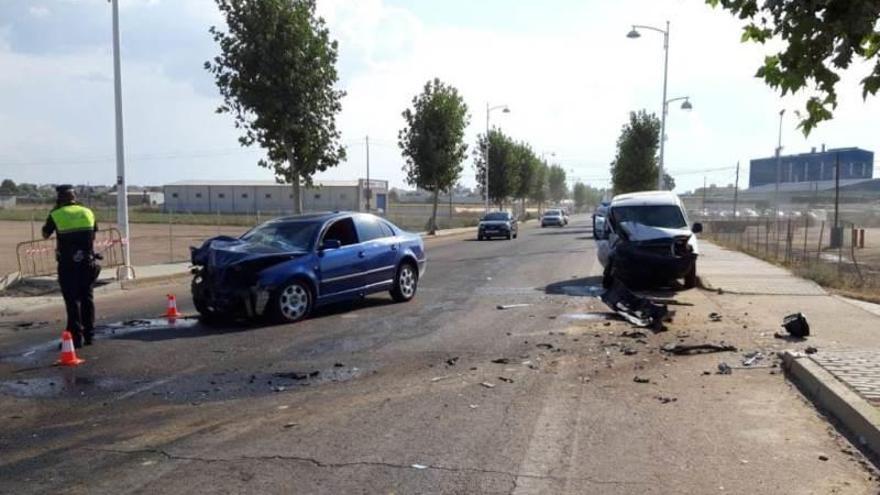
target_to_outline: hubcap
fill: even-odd
[[[306,288],[298,284],[293,284],[284,289],[279,298],[280,309],[284,317],[289,320],[295,320],[300,318],[304,315],[308,308],[310,296]]]
[[[409,298],[414,295],[416,287],[416,277],[411,265],[404,265],[401,269],[399,280],[400,292],[404,297]]]

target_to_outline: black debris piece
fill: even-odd
[[[713,312],[709,314],[709,319],[714,322],[720,322],[722,319],[722,315],[716,312]]]
[[[498,379],[503,382],[508,383],[512,383],[515,381],[512,379],[507,377],[499,376]]]
[[[728,375],[732,374],[732,369],[727,363],[723,362],[722,362],[718,364],[718,372],[716,373],[723,375]]]
[[[459,358],[458,356],[447,359],[445,362],[447,366],[455,366]]]
[[[650,383],[650,379],[637,376],[636,375],[633,379],[634,382],[636,383],[640,383],[645,384]]]
[[[336,368],[340,368],[346,366],[342,363],[336,362],[338,363],[334,363],[334,367]]]
[[[711,372],[709,371],[705,371],[705,370],[700,374],[704,376],[708,375],[711,375]]]
[[[818,350],[816,347],[812,346],[808,346],[805,350],[804,352],[809,355],[812,354],[814,354],[818,352]]]
[[[639,327],[650,328],[661,330],[664,319],[669,313],[667,306],[654,303],[650,299],[638,296],[632,292],[621,282],[615,279],[610,289],[606,291],[600,296],[603,302],[629,322]]]
[[[653,397],[663,404],[666,404],[677,401],[677,398],[672,397],[658,396]]]
[[[829,459],[830,458],[826,455],[823,454],[818,456],[818,459],[822,461],[828,461]]]
[[[720,352],[737,352],[737,348],[733,345],[708,343],[697,344],[675,343],[669,343],[662,346],[661,350],[668,353],[678,355],[683,355],[702,354]]]
[[[508,364],[510,363],[510,359],[506,358],[496,358],[498,359],[494,359],[490,362],[497,364]]]
[[[632,330],[634,331],[625,331],[621,333],[621,336],[624,337],[637,339],[638,338],[644,338],[648,335],[644,332],[636,330]]]
[[[628,347],[624,347],[623,349],[622,347],[622,353],[625,355],[634,355],[638,353],[636,349]]]
[[[275,373],[274,376],[281,378],[289,379],[294,380],[303,380],[316,377],[321,374],[319,370],[308,372],[289,372]]]
[[[536,347],[544,349],[553,349],[554,346],[552,344],[546,343],[540,343],[536,345]]]
[[[784,319],[782,325],[791,336],[801,338],[806,337],[810,335],[810,328],[805,316],[803,313],[797,313],[786,316]]]

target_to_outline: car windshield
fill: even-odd
[[[507,213],[499,212],[494,213],[490,213],[485,215],[482,219],[484,221],[506,221],[509,219]]]
[[[613,208],[613,217],[616,222],[621,223],[630,222],[642,224],[647,226],[665,228],[685,228],[687,225],[680,208],[674,205],[653,205],[649,206],[621,206]]]
[[[545,216],[559,216],[561,215],[560,211],[556,210],[550,210],[545,213]]]
[[[299,221],[285,222],[272,221],[260,225],[243,235],[241,239],[252,243],[275,247],[287,251],[307,251],[311,248],[313,241],[320,226],[320,222]]]

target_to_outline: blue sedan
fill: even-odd
[[[389,291],[394,301],[407,302],[415,296],[420,277],[424,274],[426,259],[423,241],[420,236],[403,231],[388,221],[370,214],[337,212],[283,217],[263,223],[238,238],[223,236],[208,239],[200,248],[190,248],[193,268],[192,294],[195,307],[205,319],[214,320],[242,315],[252,318],[265,316],[283,322],[293,322],[306,318],[315,307],[330,303],[361,298],[370,293]]]

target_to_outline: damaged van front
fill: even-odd
[[[615,278],[632,285],[663,285],[682,278],[685,288],[695,287],[697,280],[697,270],[696,266],[699,250],[696,234],[702,231],[702,224],[696,223],[692,228],[688,226],[687,216],[677,195],[663,191],[652,191],[615,196],[609,206],[603,233],[597,238],[598,256],[604,268],[603,285],[609,288]]]

